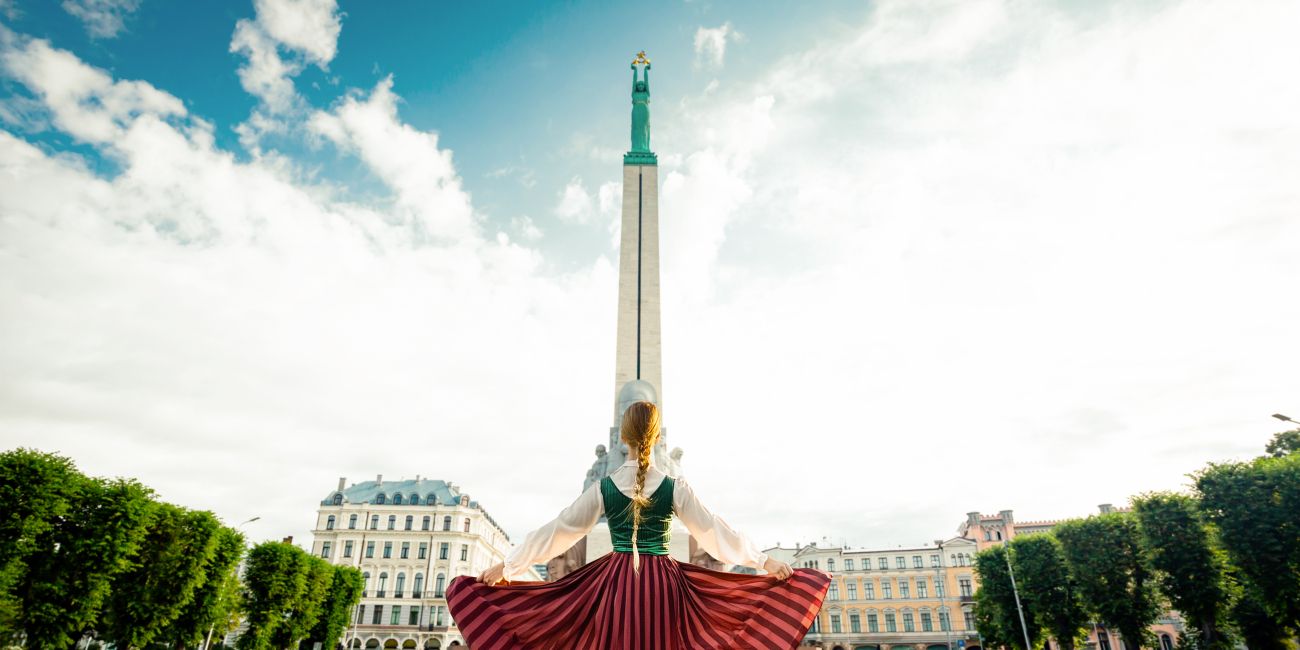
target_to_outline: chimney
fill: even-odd
[[[339,477],[337,491],[341,492],[345,489],[346,481],[346,477]]]
[[[421,478],[419,474],[418,473],[415,477],[415,480],[418,484],[421,480]]]
[[[1108,514],[1113,512],[1114,510],[1113,504],[1105,503],[1107,504],[1101,504],[1098,506],[1101,514]]]
[[[377,477],[376,482],[377,486],[382,486],[383,482],[383,479],[382,474],[378,474]]]

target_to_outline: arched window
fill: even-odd
[[[444,586],[445,578],[444,574],[440,573],[436,577],[435,581],[434,594],[435,597],[440,598],[444,596]]]
[[[393,501],[392,501],[394,505],[401,505],[403,501],[403,496],[399,493],[393,494]]]
[[[348,529],[355,529],[357,524],[358,516],[357,514],[351,514],[349,518],[349,522]]]
[[[379,517],[378,515],[372,515],[371,518],[370,529],[378,529]]]
[[[438,503],[438,499],[435,493],[429,493],[426,498],[426,504],[432,506],[436,506]]]
[[[341,505],[342,503],[343,495],[340,493],[336,493],[333,497],[333,502],[332,500],[333,505]]]
[[[329,515],[327,518],[325,530],[333,530],[335,526],[336,519],[334,515]]]
[[[471,528],[471,518],[465,518],[463,525],[463,532],[469,533]]]
[[[1171,637],[1167,634],[1161,634],[1160,639],[1162,650],[1174,650],[1174,646]]]
[[[423,577],[422,573],[416,573],[413,580],[413,592],[412,597],[417,598],[421,597],[421,593],[423,586]]]
[[[384,494],[378,494],[375,498],[374,503],[380,505],[385,504],[386,498]]]
[[[985,532],[984,530],[984,540],[987,541],[991,541],[991,532],[986,530]]]
[[[390,515],[388,519],[388,525],[387,530],[391,530],[395,529],[396,523],[396,515]]]
[[[426,515],[422,519],[422,530],[426,531],[430,530],[431,524],[431,517]]]
[[[383,597],[385,593],[386,583],[388,576],[387,572],[381,572],[378,579],[377,591],[379,597]]]
[[[957,565],[957,558],[956,554],[950,554],[950,563],[953,567]]]
[[[996,539],[1000,541],[1001,540],[1003,539],[1001,531],[997,531],[996,534]]]
[[[452,523],[452,516],[445,516],[443,519],[443,531],[450,531]]]
[[[418,494],[412,493],[409,497],[409,503],[412,505],[419,505],[419,499]]]
[[[409,531],[413,529],[413,523],[414,517],[411,515],[407,515],[405,518],[405,525],[404,529]]]
[[[405,573],[398,573],[395,584],[395,595],[400,598],[404,590],[405,582]]]
[[[1099,645],[1100,650],[1111,650],[1111,646],[1109,638],[1108,633],[1104,631],[1101,631],[1097,633]]]

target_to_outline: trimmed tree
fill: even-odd
[[[204,568],[203,582],[196,588],[193,597],[183,608],[171,628],[170,641],[178,647],[198,647],[205,642],[210,632],[219,639],[234,627],[239,591],[239,581],[236,569],[244,551],[244,538],[236,529],[224,527],[216,530],[214,554]]]
[[[1294,646],[1290,642],[1292,635],[1286,626],[1282,625],[1270,611],[1265,608],[1254,587],[1248,584],[1239,585],[1240,592],[1231,609],[1231,615],[1242,640],[1250,650],[1292,650]]]
[[[238,638],[237,647],[241,650],[269,650],[274,647],[272,639],[277,629],[291,614],[295,605],[305,589],[306,572],[302,568],[308,556],[292,544],[277,542],[266,542],[251,548],[245,566],[242,596],[243,613],[249,628]]]
[[[216,549],[217,533],[221,526],[214,516],[207,512],[189,511],[167,503],[154,503],[151,508],[146,534],[128,569],[115,576],[102,620],[101,637],[111,640],[117,648],[142,648],[168,628],[192,599],[195,591],[205,578],[205,569]]]
[[[352,610],[360,601],[364,587],[363,573],[353,567],[335,566],[332,574],[328,592],[316,624],[307,638],[313,641],[320,641],[326,650],[334,648],[349,623]]]
[[[1217,546],[1201,517],[1196,501],[1190,496],[1165,492],[1144,495],[1134,500],[1134,512],[1139,523],[1143,544],[1149,552],[1152,565],[1158,572],[1160,589],[1173,607],[1185,616],[1197,639],[1196,647],[1202,650],[1230,649],[1235,645],[1223,629],[1231,594],[1227,573],[1226,555]]]
[[[1056,640],[1062,650],[1074,650],[1076,642],[1082,635],[1090,618],[1081,601],[1074,579],[1071,575],[1059,542],[1054,536],[1047,534],[1036,534],[1016,537],[1011,543],[1012,560],[1022,601],[1034,613],[1037,624]]]
[[[1008,554],[1006,546],[995,546],[979,552],[975,558],[975,568],[979,579],[981,596],[976,599],[977,625],[981,634],[988,638],[997,638],[1001,643],[1025,650],[1025,642],[1007,562]],[[1021,603],[1031,646],[1036,648],[1042,636],[1042,629],[1037,623],[1036,613],[1022,597]],[[981,619],[986,627],[978,626]]]
[[[55,524],[66,516],[71,496],[84,479],[68,458],[21,448],[0,454],[0,503],[4,504],[5,515],[0,516],[0,641],[8,642],[22,629],[23,604],[17,587],[26,580],[28,558],[50,539]]]
[[[1154,641],[1147,629],[1161,612],[1150,567],[1140,544],[1140,535],[1136,519],[1127,513],[1112,513],[1062,523],[1054,530],[1086,608],[1097,613],[1108,626],[1116,628],[1131,645],[1149,645]]]
[[[327,597],[334,568],[329,562],[297,549],[302,558],[299,567],[302,577],[302,590],[290,605],[288,614],[281,624],[272,633],[271,640],[276,648],[294,648],[316,625],[321,616],[322,607]]]
[[[1220,537],[1234,565],[1240,569],[1244,580],[1255,587],[1252,591],[1274,620],[1288,627],[1300,627],[1300,566],[1300,482],[1300,453],[1275,458],[1263,457],[1248,463],[1212,464],[1196,476],[1195,485],[1200,495],[1203,512],[1220,532]]]

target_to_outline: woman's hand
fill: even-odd
[[[504,580],[504,562],[493,565],[486,569],[478,576],[477,581],[492,586]]]
[[[779,579],[784,580],[788,578],[792,575],[792,568],[786,563],[770,557],[765,561],[763,568],[769,575],[773,575]]]

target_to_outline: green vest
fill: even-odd
[[[659,487],[649,496],[650,504],[642,510],[642,520],[637,532],[637,553],[651,555],[667,555],[671,532],[674,480],[665,476]],[[608,476],[601,480],[601,489],[606,517],[608,522],[614,552],[631,553],[633,525],[632,501],[620,491]]]

